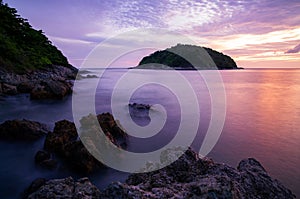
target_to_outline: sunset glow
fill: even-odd
[[[119,0],[109,1],[82,1],[72,2],[55,0],[45,3],[35,0],[30,2],[5,0],[10,6],[15,7],[22,16],[28,19],[34,28],[42,29],[55,45],[59,47],[68,58],[70,62],[76,66],[80,66],[86,55],[100,42],[110,37],[126,31],[141,28],[161,28],[180,33],[192,38],[200,45],[215,49],[231,56],[237,61],[238,65],[246,68],[257,67],[300,67],[300,1],[284,1],[280,0],[272,1],[209,1],[205,0],[199,1],[180,1],[176,0],[150,1],[141,0],[124,2]],[[142,57],[130,57],[130,61],[124,59],[124,66],[136,65]],[[131,40],[124,40],[123,45],[115,48],[124,48],[133,44]],[[144,38],[135,38],[137,41]]]

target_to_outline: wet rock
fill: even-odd
[[[119,147],[123,146],[126,147],[127,143],[127,134],[118,126],[120,126],[114,118],[111,113],[103,113],[96,116],[91,114],[85,117],[84,117],[80,120],[81,126],[82,131],[81,138],[94,139],[94,142],[97,142],[102,139],[105,139],[100,132],[101,132],[102,131],[109,140],[111,142],[117,146]],[[101,131],[100,130],[101,127]]]
[[[144,120],[140,121],[135,121],[139,124],[141,125],[145,125],[147,124],[142,122],[145,121],[150,122],[149,112],[151,107],[151,105],[146,104],[132,103],[127,105],[129,106],[129,112],[133,119],[136,118],[141,118]]]
[[[124,184],[118,183],[114,183],[101,193],[101,197],[106,198],[166,198],[264,198],[269,199],[278,198],[295,198],[291,191],[276,180],[270,177],[258,161],[253,158],[242,160],[239,165],[237,170],[227,165],[215,163],[211,160],[206,158],[202,159],[198,157],[196,153],[189,149],[185,154],[172,164],[162,169],[148,173],[132,174],[128,178]]]
[[[42,186],[46,183],[46,179],[44,178],[38,178],[34,180],[31,184],[23,193],[24,194],[22,194],[24,199],[28,197],[30,194],[35,192]]]
[[[128,199],[145,198],[153,199],[168,198],[216,198],[231,199],[262,198],[271,199],[275,198],[286,199],[291,199],[295,198],[291,191],[283,186],[280,182],[270,177],[258,161],[252,158],[246,159],[241,161],[237,169],[224,164],[214,163],[211,159],[205,158],[199,158],[197,154],[189,148],[177,161],[162,169],[147,173],[143,173],[131,174],[128,178],[125,183],[116,182],[109,185],[106,189],[101,192],[86,178],[81,179],[76,182],[71,178],[59,179],[39,182],[34,182],[27,190],[27,198],[112,198]],[[169,161],[173,156],[170,149],[161,156],[162,161]],[[179,153],[176,148],[175,153]]]
[[[82,125],[81,139],[79,140],[76,128],[74,123],[66,120],[63,120],[55,123],[54,131],[49,133],[46,137],[44,145],[44,149],[49,152],[51,152],[62,159],[64,163],[66,163],[67,167],[73,170],[85,173],[90,173],[105,166],[95,158],[90,153],[83,144],[81,140],[84,140],[85,145],[87,145],[90,150],[96,151],[97,154],[101,154],[102,152],[107,150],[107,148],[102,148],[106,146],[96,147],[104,140],[105,145],[111,142],[117,146],[123,143],[126,143],[126,138],[127,134],[118,127],[117,123],[114,119],[112,115],[108,113],[104,113],[97,116],[90,115],[85,117],[80,121]],[[104,134],[98,131],[100,127],[104,130]]]
[[[17,89],[19,93],[30,93],[31,91],[32,90],[33,90],[35,86],[33,82],[26,81],[28,82],[21,82],[21,83],[17,85]]]
[[[76,140],[78,136],[75,124],[74,123],[67,120],[62,120],[55,123],[54,131],[49,133],[46,137],[44,145],[44,149],[48,151],[57,153],[58,154],[63,155],[64,151],[64,147],[66,144]]]
[[[0,77],[1,93],[10,95],[20,93],[30,93],[31,99],[61,99],[72,92],[72,87],[73,85],[72,80],[74,80],[78,71],[77,69],[71,66],[66,67],[62,66],[50,65],[46,68],[33,71],[29,71],[24,74],[18,74],[4,70],[5,69],[0,68]]]
[[[151,105],[146,104],[132,103],[128,105],[130,106],[128,107],[131,107],[138,110],[149,110],[151,107]]]
[[[82,178],[76,181],[71,177],[67,177],[69,178],[48,180],[42,184],[35,190],[32,187],[32,185],[25,191],[24,198],[32,199],[41,198],[72,198],[76,199],[87,198],[100,198],[100,191],[90,182],[88,178]]]
[[[81,141],[75,141],[65,145],[64,150],[64,158],[70,168],[79,171],[86,173],[90,173],[100,168],[105,167],[105,166],[91,155]]]
[[[66,81],[59,81],[49,80],[47,81],[43,81],[39,84],[38,84],[31,90],[30,94],[30,98],[33,99],[61,99],[72,92],[72,84]]]
[[[36,140],[44,136],[48,133],[48,129],[46,125],[41,123],[24,119],[22,120],[10,120],[3,122],[5,123],[0,124],[0,139],[7,140]]]
[[[2,85],[2,93],[10,95],[14,95],[18,93],[17,91],[17,87],[16,86],[4,83]]]
[[[48,152],[40,150],[40,151],[37,152],[35,156],[35,162],[40,163],[51,158],[51,154]]]

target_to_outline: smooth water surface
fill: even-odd
[[[223,86],[226,92],[226,101],[221,103],[226,103],[226,114],[224,127],[217,143],[208,156],[213,158],[217,162],[225,162],[235,167],[242,158],[253,157],[259,160],[272,177],[279,179],[283,184],[289,188],[299,197],[300,193],[300,172],[298,168],[300,163],[300,69],[251,69],[246,70],[237,70],[219,71],[225,85],[215,82],[209,90],[201,73],[205,76],[212,76],[216,71],[188,71],[180,72],[191,86],[198,100],[200,116],[198,133],[193,143],[194,149],[199,149],[202,143],[212,117],[212,105],[211,92],[215,92],[216,96],[221,95]],[[149,138],[130,137],[128,146],[128,150],[136,152],[149,152],[163,147],[173,139],[182,121],[186,123],[195,119],[191,104],[183,114],[180,105],[181,101],[188,103],[192,102],[190,93],[184,89],[180,91],[185,94],[181,99],[166,86],[154,84],[162,76],[169,80],[173,86],[180,89],[183,83],[176,79],[172,79],[172,75],[175,71],[134,70],[135,79],[148,79],[153,80],[152,84],[141,86],[133,93],[129,101],[124,100],[129,91],[116,86],[119,80],[128,70],[124,69],[112,69],[105,72],[99,83],[95,97],[97,113],[111,112],[111,96],[113,91],[118,93],[117,104],[121,111],[128,112],[128,103],[160,104],[164,109],[167,117],[165,126],[155,135]],[[36,167],[34,163],[34,156],[36,151],[43,147],[43,139],[35,143],[14,143],[0,142],[0,198],[15,198],[34,179],[38,177],[54,178],[72,175],[76,178],[81,176],[64,170],[46,171]],[[30,119],[46,123],[52,130],[56,121],[63,119],[72,120],[72,96],[68,97],[62,101],[47,100],[43,101],[30,101],[27,94],[0,98],[0,122],[10,119],[19,118]],[[88,176],[98,187],[103,188],[112,181],[124,180],[128,174],[109,169]],[[122,125],[122,120],[132,120],[143,127],[150,123],[149,116],[132,115],[128,113],[125,117],[120,118],[116,117]],[[88,93],[92,85],[97,84],[98,79],[82,79],[80,83],[81,92],[86,92],[88,97],[94,96]],[[153,117],[164,114],[161,109],[151,108],[150,110]],[[84,108],[86,99],[82,99],[82,107]],[[186,132],[186,136],[192,136],[191,132]]]

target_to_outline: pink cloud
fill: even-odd
[[[292,49],[289,50],[284,53],[296,53],[300,52],[300,44],[297,45],[297,46]]]

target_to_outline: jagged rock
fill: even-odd
[[[89,199],[96,198],[100,198],[100,191],[90,182],[88,178],[81,178],[76,181],[71,177],[67,177],[69,178],[61,179],[56,179],[45,181],[42,180],[34,181],[30,186],[25,192],[24,194],[24,198],[32,199],[41,198],[70,198],[79,199],[84,198]]]
[[[46,125],[41,123],[24,119],[22,120],[10,120],[6,121],[0,125],[0,139],[11,140],[36,140],[44,136],[48,133],[48,129]]]
[[[132,174],[128,178],[124,184],[118,183],[114,183],[101,193],[102,198],[162,198],[238,198],[264,198],[269,199],[278,198],[295,198],[291,191],[285,187],[276,180],[270,177],[258,161],[252,158],[246,159],[241,161],[237,170],[227,165],[215,163],[211,160],[206,158],[202,159],[198,157],[196,153],[189,149],[185,154],[172,164],[160,170],[148,173]]]
[[[10,94],[25,93],[30,93],[31,99],[61,99],[72,92],[72,88],[73,84],[70,80],[74,80],[78,71],[76,68],[69,66],[68,67],[64,66],[49,65],[47,68],[37,70],[25,73],[26,74],[17,74],[10,71],[5,70],[0,67],[0,84],[2,84],[2,93],[12,95]]]
[[[64,157],[70,167],[75,170],[81,171],[87,173],[94,171],[99,168],[104,167],[104,165],[92,156],[85,147],[82,143],[81,141],[75,141],[65,145],[64,150]]]
[[[14,95],[17,94],[17,88],[16,86],[4,83],[2,85],[2,93],[10,95]]]
[[[108,113],[104,113],[97,116],[90,115],[82,118],[80,122],[81,122],[83,131],[81,136],[81,140],[79,140],[75,124],[72,122],[65,120],[60,121],[56,122],[53,133],[49,132],[45,139],[44,148],[45,150],[53,153],[58,156],[62,158],[69,168],[80,172],[89,173],[94,171],[99,168],[103,167],[104,165],[91,155],[81,141],[83,139],[88,143],[90,148],[97,150],[98,154],[102,152],[94,145],[100,143],[99,139],[107,139],[111,142],[118,146],[126,142],[126,138],[127,134],[119,128],[117,124],[112,115]],[[97,128],[97,124],[99,128],[99,123],[105,134],[102,136],[98,134]]]
[[[23,197],[21,198],[25,198],[23,199],[27,198],[30,194],[35,192],[42,186],[46,183],[46,179],[44,178],[38,178],[36,179],[35,179],[27,189],[23,192]]]
[[[33,99],[50,99],[48,98],[55,99],[61,99],[72,92],[72,84],[66,81],[59,81],[49,80],[47,81],[43,81],[32,89],[30,93],[30,98]]]
[[[135,108],[133,109],[144,110],[149,110],[151,107],[151,105],[145,104],[134,103],[130,103],[129,106],[130,107]]]
[[[151,107],[151,105],[146,104],[132,103],[128,105],[129,107],[129,112],[131,116],[139,118],[144,118],[146,121],[146,119],[150,120],[149,113],[149,111]]]
[[[32,82],[26,81],[28,82],[21,82],[21,83],[17,85],[17,89],[19,93],[30,93],[35,87],[34,83]]]
[[[111,199],[115,198],[124,199],[149,198],[153,199],[168,198],[202,198],[245,199],[249,198],[262,199],[293,199],[295,197],[290,190],[286,188],[279,182],[268,175],[265,170],[257,160],[250,158],[241,161],[237,169],[224,164],[214,163],[211,159],[205,158],[199,158],[197,154],[189,148],[179,159],[170,165],[162,169],[148,173],[131,174],[128,178],[125,183],[116,182],[109,185],[106,189],[101,192],[86,179],[88,178],[80,179],[75,184],[73,178],[58,179],[45,182],[41,180],[33,182],[31,186],[26,191],[28,198],[48,198],[71,197],[75,198],[79,197],[84,198],[104,198]],[[161,157],[163,161],[168,161],[172,157],[171,150],[167,150]]]
[[[63,154],[64,148],[64,147],[66,144],[76,140],[78,136],[75,124],[74,123],[67,120],[62,120],[55,123],[54,131],[49,133],[48,134],[45,140],[44,147],[45,150],[59,154]]]

